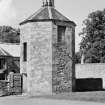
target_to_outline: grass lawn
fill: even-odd
[[[59,95],[47,96],[38,96],[40,97],[49,99],[53,99],[62,100],[60,99],[65,100],[76,100],[83,101],[87,101],[100,102],[105,103],[105,91],[98,91],[94,92],[74,92],[67,95],[61,94],[63,95]],[[32,97],[35,98],[39,98],[37,97]]]

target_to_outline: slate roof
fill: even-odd
[[[0,56],[9,56],[16,57],[20,57],[20,45],[12,44],[10,44],[0,43]]]
[[[59,12],[53,7],[49,6],[44,6],[46,7],[43,7],[40,9],[27,19],[20,23],[20,25],[27,23],[28,22],[29,22],[33,21],[31,22],[36,21],[45,21],[52,20],[59,21],[70,22],[74,24],[75,26],[76,24],[72,21],[71,21],[66,17]]]
[[[0,56],[13,56],[10,54],[2,48],[0,46]]]

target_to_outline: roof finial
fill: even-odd
[[[54,6],[54,0],[50,0],[50,1],[52,5],[53,8]]]
[[[42,0],[43,4],[42,6],[44,6],[42,7],[48,6],[48,1],[46,0]]]
[[[54,0],[49,0],[48,4],[49,2],[49,6],[55,7],[54,6]]]
[[[48,1],[46,0],[45,6],[48,6]]]
[[[48,6],[54,7],[54,0],[42,0],[43,4],[43,7]]]

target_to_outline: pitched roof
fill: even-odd
[[[20,57],[20,45],[12,44],[10,44],[0,43],[0,56],[7,56]]]
[[[13,56],[10,54],[2,48],[0,46],[0,56]]]
[[[72,21],[71,21],[66,17],[59,12],[53,7],[49,6],[44,6],[46,7],[43,7],[40,9],[27,19],[20,23],[20,25],[21,25],[28,22],[33,21],[41,21],[52,20],[61,21],[70,22],[74,24],[75,26],[76,24]]]

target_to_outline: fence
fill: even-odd
[[[22,94],[22,75],[18,73],[15,74],[11,73],[13,74],[9,74],[8,78],[8,82],[7,80],[0,81],[0,96],[8,95],[12,95],[16,94],[14,95],[21,94]]]

